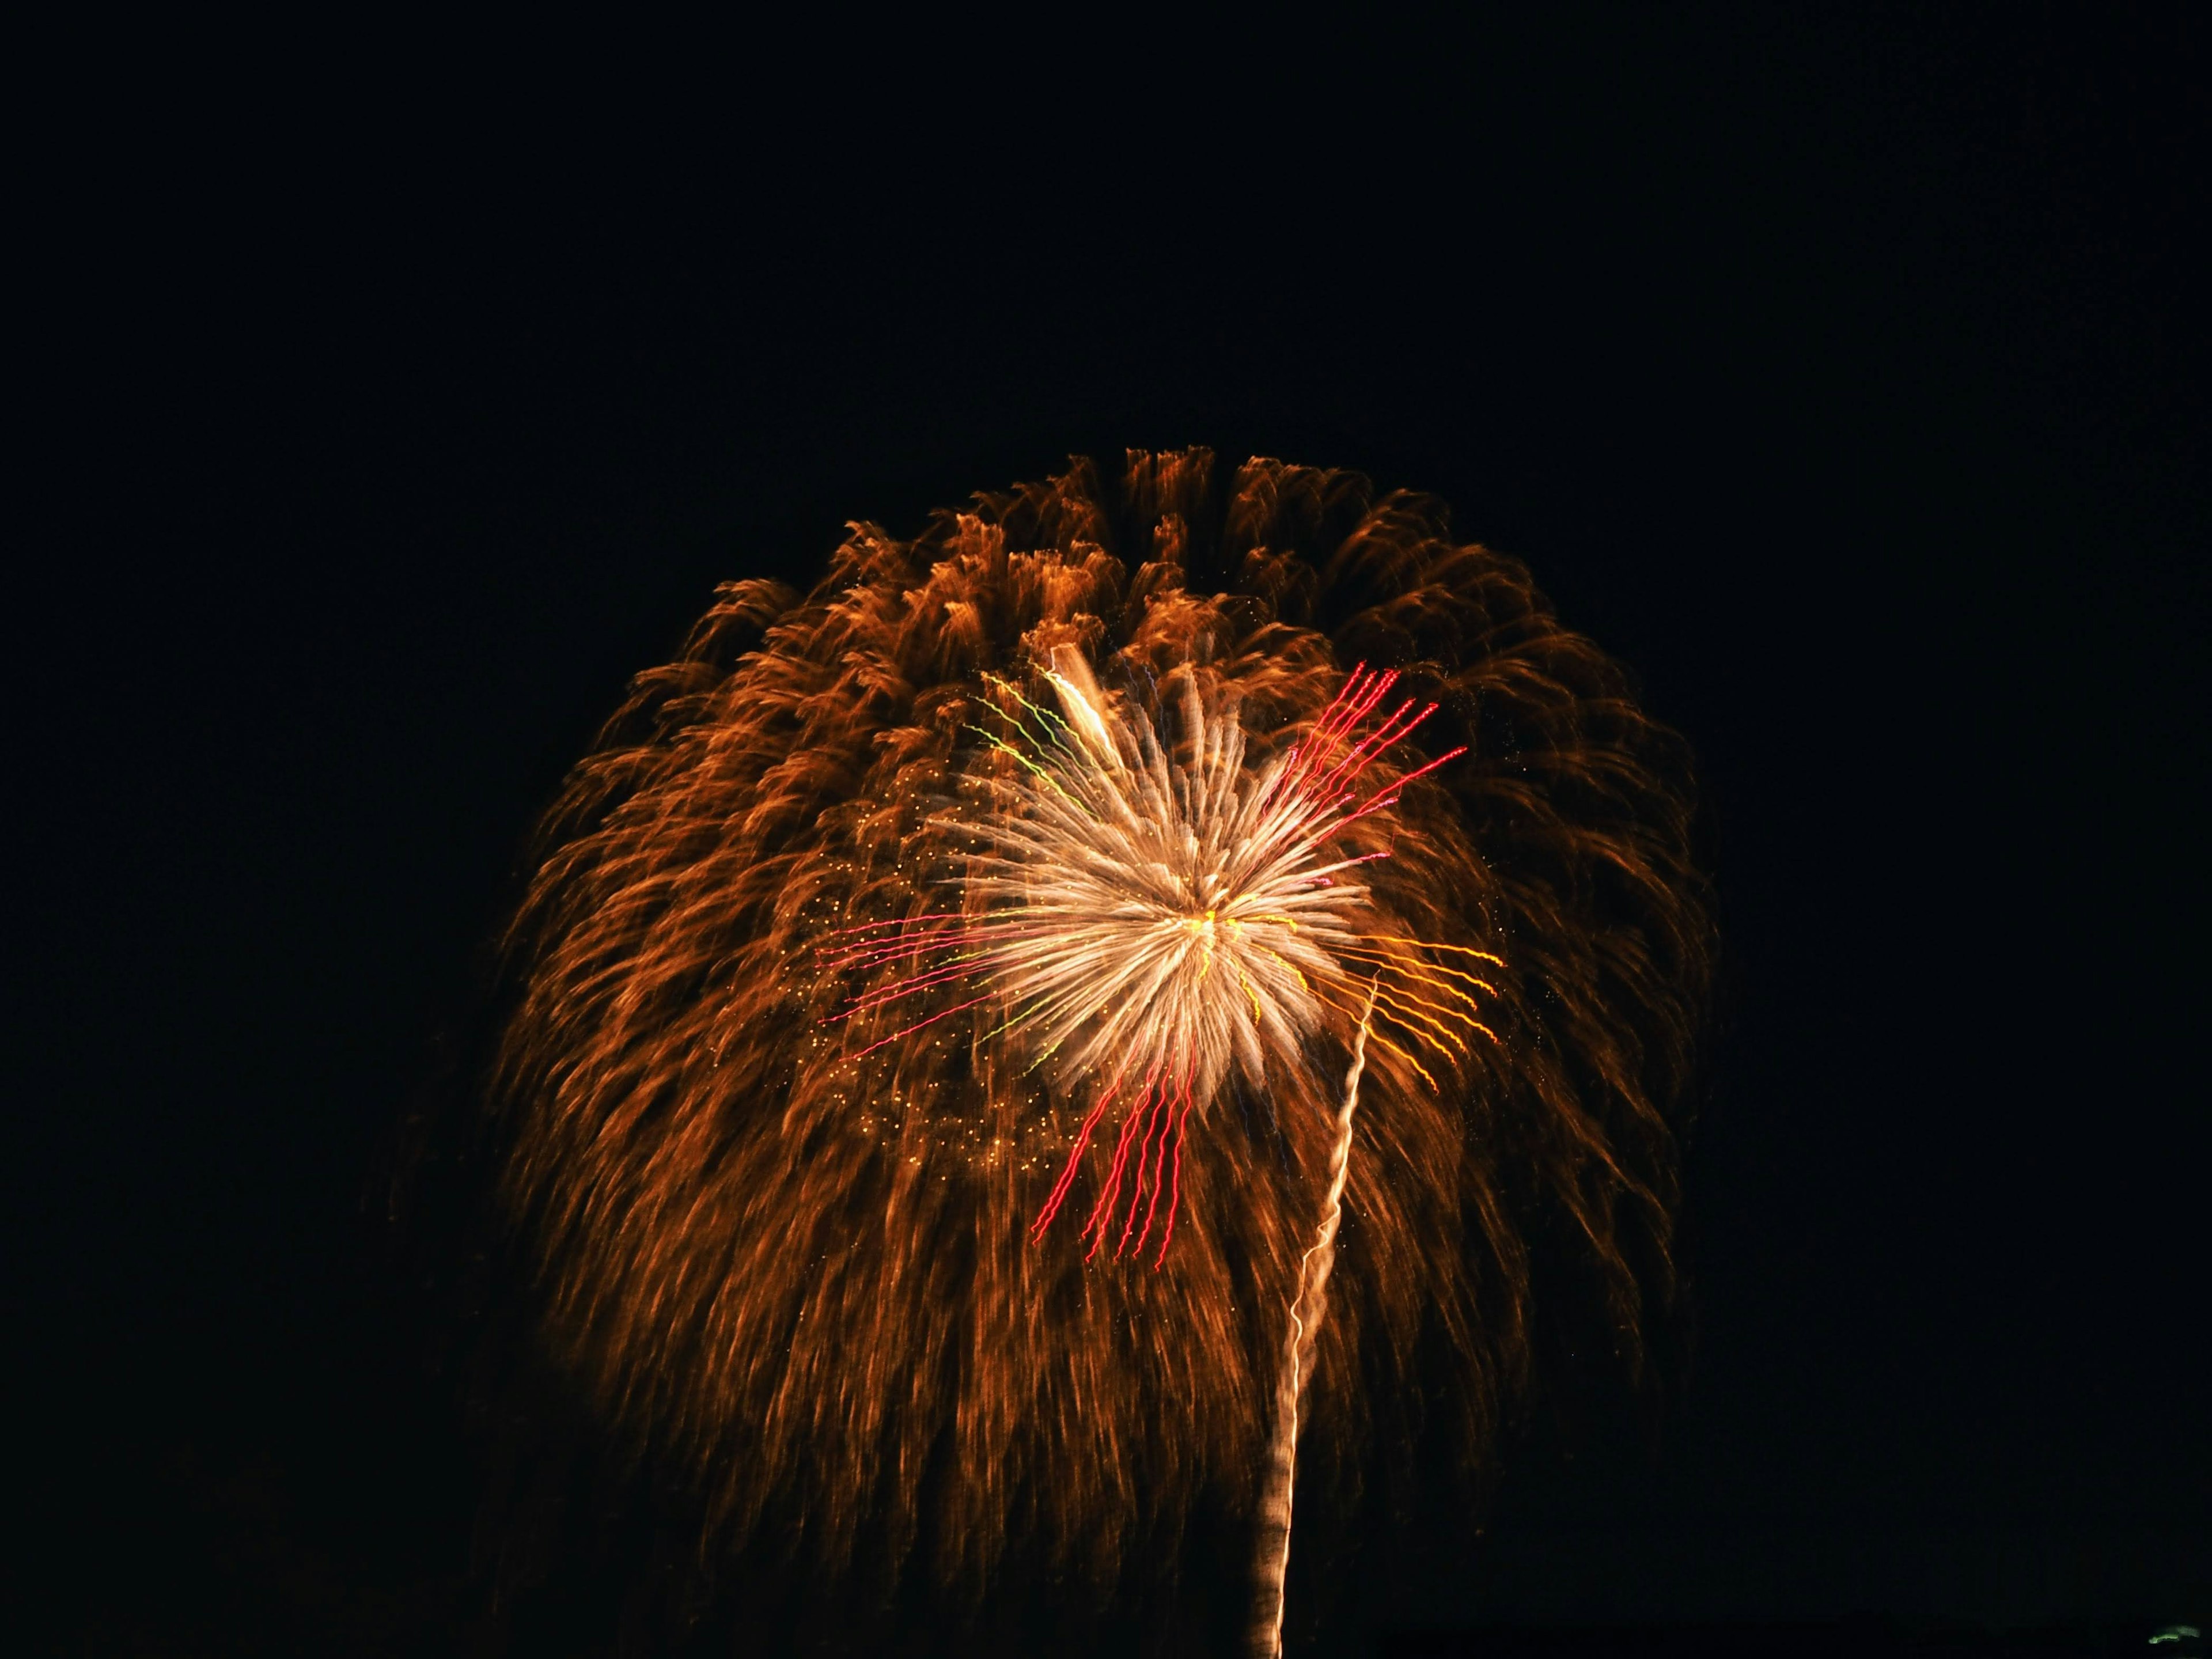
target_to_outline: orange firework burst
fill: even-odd
[[[1131,458],[1110,484],[1091,465],[937,520],[912,542],[857,526],[811,593],[750,581],[726,588],[678,663],[645,676],[548,821],[543,859],[508,940],[517,996],[495,1081],[507,1209],[542,1270],[538,1328],[621,1443],[684,1475],[720,1548],[775,1514],[826,1569],[867,1550],[973,1584],[1013,1539],[1103,1583],[1139,1540],[1166,1547],[1201,1496],[1249,1516],[1272,1443],[1290,1309],[1310,1268],[1331,1311],[1293,1342],[1322,1463],[1342,1465],[1372,1424],[1401,1425],[1416,1346],[1447,1357],[1462,1443],[1479,1450],[1528,1348],[1532,1228],[1576,1238],[1628,1352],[1650,1294],[1664,1289],[1676,1179],[1674,1124],[1708,981],[1710,914],[1686,848],[1691,800],[1680,745],[1639,712],[1618,668],[1557,622],[1515,562],[1449,539],[1438,506],[1340,475],[1254,460],[1227,477],[1200,452]],[[1335,1265],[1313,1254],[1325,1198]]]

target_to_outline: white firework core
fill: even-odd
[[[1322,848],[1345,819],[1343,791],[1304,788],[1298,750],[1248,771],[1245,738],[1235,708],[1208,700],[1191,676],[1182,684],[1179,753],[1170,755],[1150,720],[1125,720],[1102,696],[1080,654],[1062,648],[1048,675],[1066,717],[1055,754],[1026,775],[1018,811],[968,826],[987,845],[965,887],[993,919],[969,934],[1013,1028],[1045,1053],[1064,1052],[1074,1071],[1154,1073],[1187,1089],[1203,1105],[1233,1063],[1257,1086],[1270,1055],[1295,1055],[1326,1014],[1316,983],[1341,978],[1337,952],[1359,942],[1352,918],[1369,896],[1353,873],[1361,859],[1323,857]]]

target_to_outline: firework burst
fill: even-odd
[[[501,1236],[521,1249],[531,1340],[694,1542],[676,1553],[703,1574],[764,1529],[830,1583],[863,1560],[974,1588],[1009,1553],[1102,1592],[1177,1549],[1196,1505],[1258,1527],[1255,1474],[1281,1454],[1283,1361],[1291,1314],[1327,1285],[1291,1344],[1300,1480],[1314,1493],[1375,1446],[1404,1451],[1425,1388],[1428,1428],[1479,1456],[1547,1308],[1588,1293],[1632,1364],[1645,1309],[1668,1288],[1677,1122],[1708,980],[1710,913],[1687,848],[1692,798],[1680,744],[1642,714],[1618,667],[1558,623],[1516,562],[1451,538],[1437,503],[1267,461],[1225,472],[1200,452],[1093,466],[942,516],[911,542],[858,526],[811,593],[752,581],[726,588],[678,661],[645,676],[552,811],[506,955],[512,996],[490,1094]],[[1358,1052],[1358,1111],[1339,1086]]]

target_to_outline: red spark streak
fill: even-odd
[[[1194,1102],[1187,1086],[1182,1096],[1183,1103],[1176,1121],[1171,1168],[1171,1183],[1169,1207],[1164,1227],[1162,1242],[1153,1264],[1154,1272],[1158,1272],[1164,1263],[1173,1233],[1175,1218],[1179,1207],[1181,1158],[1186,1122]]]
[[[1139,1204],[1143,1202],[1149,1185],[1152,1201],[1146,1212],[1145,1231],[1137,1237],[1136,1249],[1140,1253],[1151,1228],[1159,1194],[1159,1165],[1164,1154],[1170,1103],[1170,1093],[1163,1089],[1152,1109],[1139,1150],[1136,1186],[1115,1254],[1118,1260],[1127,1251]],[[1158,1133],[1158,1145],[1154,1144],[1155,1129]]]
[[[1033,1242],[1041,1237],[1056,1217],[1080,1169],[1082,1158],[1091,1136],[1119,1085],[1119,1073],[1109,1084],[1081,1124],[1077,1139],[1053,1191],[1029,1231]],[[1148,1073],[1144,1088],[1149,1091],[1153,1079]]]
[[[882,1039],[859,1052],[854,1058],[858,1059],[944,1018],[989,1000],[988,994],[939,1012]]]
[[[1153,1263],[1155,1272],[1164,1264],[1180,1200],[1181,1153],[1188,1118],[1195,1103],[1192,1075],[1187,1069],[1174,1091],[1161,1085],[1155,1093],[1158,1073],[1149,1075],[1124,1119],[1105,1184],[1081,1233],[1092,1240],[1085,1261],[1095,1258],[1116,1213],[1133,1140],[1136,1141],[1135,1178],[1115,1252],[1116,1259],[1143,1254],[1156,1221],[1162,1225],[1162,1239]],[[1058,1208],[1079,1167],[1091,1128],[1104,1110],[1110,1090],[1088,1117],[1046,1211],[1031,1227],[1032,1239],[1039,1237]],[[1160,1207],[1164,1194],[1168,1200],[1164,1218]]]
[[[1146,1103],[1151,1095],[1152,1083],[1149,1078],[1146,1088],[1138,1097],[1137,1105],[1124,1120],[1107,1182],[1079,1237],[1094,1237],[1085,1261],[1094,1257],[1105,1236],[1104,1223],[1109,1218],[1117,1199],[1131,1138],[1145,1117]]]

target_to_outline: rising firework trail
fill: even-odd
[[[1692,799],[1681,745],[1639,712],[1620,670],[1559,623],[1514,561],[1451,539],[1437,502],[1256,459],[1228,474],[1197,452],[1091,466],[943,515],[911,542],[858,525],[810,592],[752,580],[726,587],[677,663],[644,676],[553,809],[506,955],[514,997],[490,1093],[505,1230],[529,1257],[532,1339],[684,1528],[705,1577],[765,1528],[821,1583],[884,1570],[974,1592],[1012,1563],[1082,1597],[1152,1583],[1198,1510],[1272,1529],[1285,1420],[1308,1490],[1337,1491],[1370,1451],[1401,1462],[1413,1434],[1417,1368],[1447,1406],[1424,1425],[1479,1458],[1502,1402],[1522,1380],[1551,1243],[1632,1361],[1646,1308],[1668,1291],[1677,1128],[1709,975],[1710,910],[1687,849]]]
[[[1297,1451],[1304,1378],[1327,1306],[1327,1289],[1333,1271],[1358,1094],[1374,1010],[1371,996],[1356,1036],[1330,1160],[1328,1185],[1316,1238],[1301,1259],[1279,1372],[1275,1404],[1276,1419],[1260,1502],[1254,1620],[1249,1648],[1257,1659],[1273,1659],[1280,1653],[1285,1585],[1291,1544]]]

